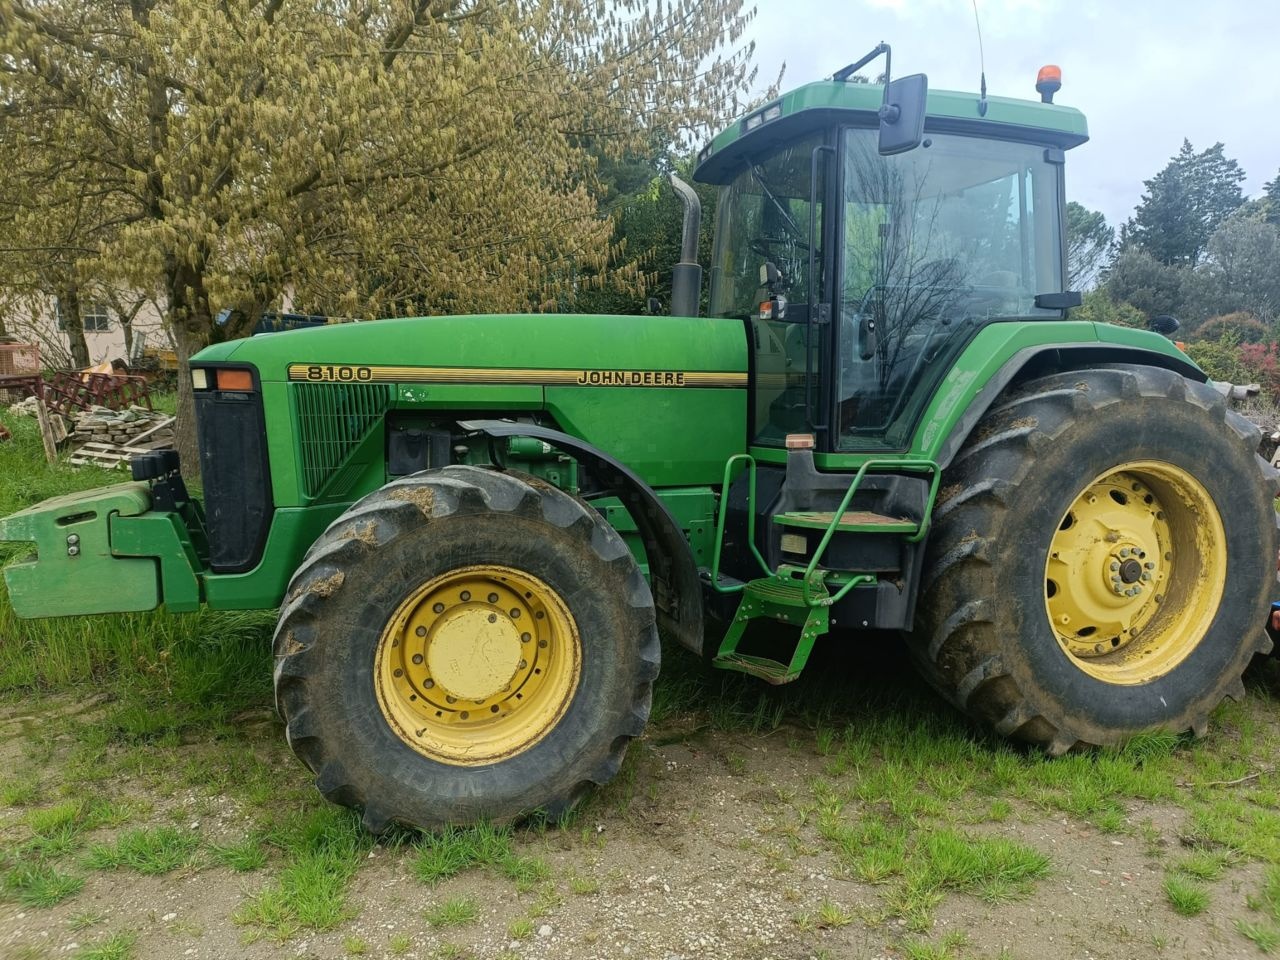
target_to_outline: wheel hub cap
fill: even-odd
[[[576,693],[581,667],[581,642],[573,616],[557,592],[540,579],[515,568],[497,565],[462,567],[424,582],[407,596],[384,627],[375,656],[375,690],[381,711],[391,729],[410,747],[427,757],[454,765],[474,765],[493,762],[529,749],[559,723]]]
[[[1047,612],[1058,641],[1075,666],[1097,678],[1117,684],[1138,684],[1163,675],[1192,653],[1212,621],[1223,593],[1226,571],[1225,536],[1217,507],[1193,475],[1166,462],[1142,461],[1121,466],[1093,480],[1074,501],[1051,540],[1046,566],[1045,594]]]
[[[448,695],[474,700],[485,700],[509,685],[514,676],[521,657],[519,632],[507,615],[490,611],[479,605],[458,608],[442,617],[436,629],[429,637],[427,658],[430,674]]]

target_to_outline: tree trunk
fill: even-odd
[[[62,323],[70,348],[73,366],[77,369],[84,369],[90,365],[90,357],[84,331],[78,286],[68,283],[58,295],[58,302],[60,307]]]
[[[212,317],[200,270],[171,260],[166,269],[169,304],[169,329],[173,339],[178,364],[175,445],[180,457],[184,478],[193,482],[201,475],[194,409],[194,400],[188,359],[210,342],[213,326]]]
[[[139,300],[127,311],[117,311],[118,318],[121,326],[125,349],[125,357],[128,362],[132,362],[133,356],[133,337],[132,324],[144,301]]]

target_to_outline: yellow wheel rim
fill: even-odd
[[[425,582],[400,604],[381,635],[376,652],[375,690],[384,719],[405,743],[430,759],[461,766],[486,764],[519,754],[533,746],[559,723],[577,690],[581,667],[581,644],[575,621],[558,593],[537,577],[506,566],[480,565],[459,568]]]
[[[1062,649],[1077,668],[1102,681],[1124,686],[1152,681],[1170,672],[1196,649],[1210,627],[1224,592],[1227,564],[1224,529],[1217,507],[1203,486],[1187,471],[1162,461],[1137,461],[1117,467],[1097,477],[1084,489],[1061,520],[1051,542],[1045,572],[1046,611]]]

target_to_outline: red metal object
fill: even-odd
[[[27,395],[40,396],[42,382],[39,344],[31,343],[0,343],[0,394],[15,392],[23,396]]]
[[[43,398],[49,409],[67,417],[72,408],[87,410],[94,406],[102,406],[111,409],[121,409],[132,404],[145,404],[148,409],[152,409],[147,382],[141,377],[128,375],[68,372],[61,371],[54,374],[52,379],[43,385]]]

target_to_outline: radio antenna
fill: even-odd
[[[985,75],[985,60],[977,0],[972,1],[979,44],[980,58],[980,97],[978,111],[980,116],[985,116],[988,108],[987,99],[987,87]]]

